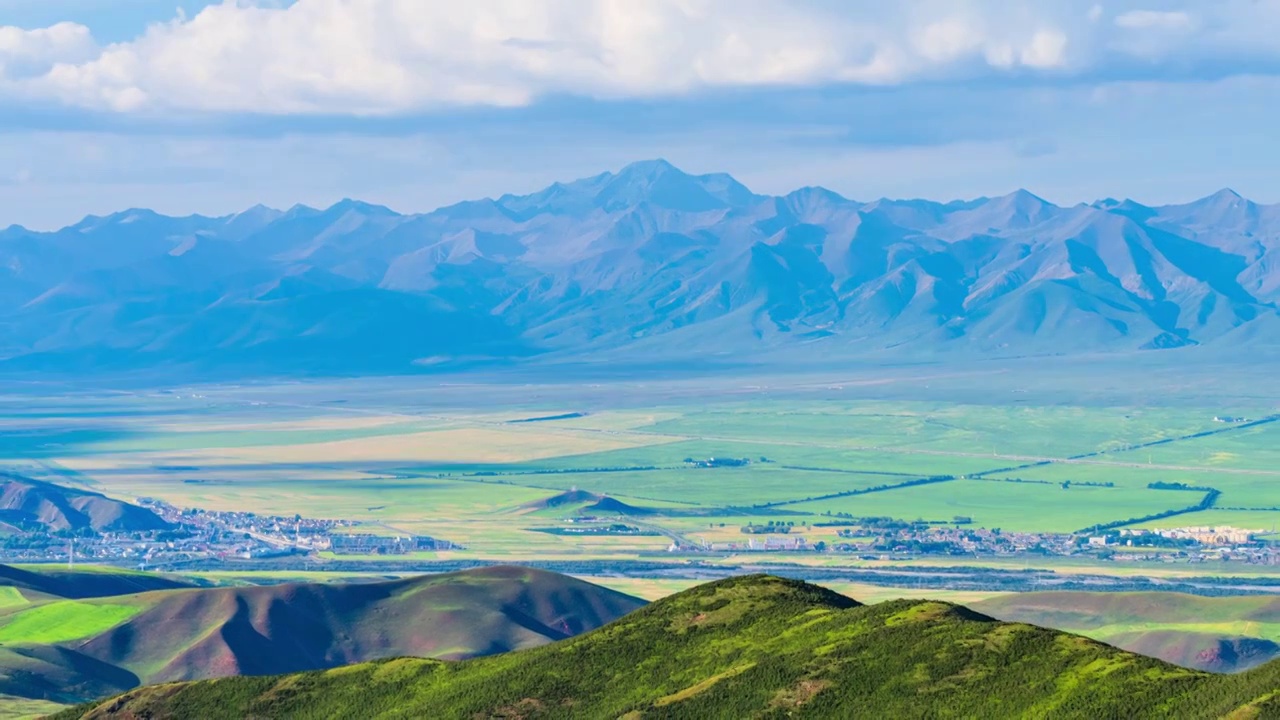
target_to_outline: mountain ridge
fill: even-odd
[[[545,647],[455,663],[402,659],[306,674],[152,686],[66,711],[57,718],[162,717],[567,717],[1056,717],[1276,717],[1280,662],[1229,677],[1188,670],[1074,635],[1016,623],[1003,623],[961,606],[941,602],[899,600],[868,606],[807,583],[760,575],[716,581],[664,598],[597,630]]]
[[[347,198],[326,208],[252,208],[229,216],[169,218],[141,208],[93,218],[47,234],[12,228],[0,235],[0,370],[31,368],[235,367],[237,371],[410,372],[427,357],[503,363],[571,358],[659,363],[722,356],[782,363],[824,358],[987,357],[1149,351],[1184,347],[1280,349],[1280,205],[1258,205],[1226,189],[1190,204],[1151,206],[1113,199],[1063,208],[1022,189],[999,197],[942,203],[926,200],[852,201],[824,188],[806,187],[781,196],[759,195],[724,173],[691,175],[663,160],[650,160],[531,193],[468,201],[413,215]]]
[[[531,568],[498,566],[434,575],[331,583],[309,582],[227,587],[189,587],[149,575],[67,574],[53,578],[0,565],[0,582],[19,589],[32,603],[8,609],[6,628],[44,611],[48,604],[88,611],[101,607],[122,611],[102,623],[88,624],[62,642],[34,642],[15,635],[0,642],[0,695],[79,703],[149,683],[315,670],[400,656],[459,659],[538,646],[594,629],[643,606],[645,601],[577,579]],[[130,594],[112,592],[132,586]]]

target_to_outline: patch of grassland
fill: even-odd
[[[242,429],[224,429],[209,431],[190,429],[143,433],[121,438],[86,444],[81,450],[87,453],[123,453],[184,451],[208,448],[252,448],[301,445],[406,435],[447,427],[447,423],[416,421],[363,427],[354,417],[346,427],[274,429],[270,424]]]
[[[888,448],[872,449],[843,448],[839,445],[824,445],[820,439],[787,444],[773,439],[751,440],[715,440],[697,438],[611,451],[552,458],[511,465],[491,465],[476,469],[519,472],[523,470],[618,468],[645,466],[680,468],[685,458],[742,457],[757,460],[764,456],[778,465],[822,468],[875,474],[882,473],[923,476],[981,471],[1003,465],[1004,461],[987,457],[925,454]]]
[[[856,490],[911,478],[894,479],[878,476],[794,470],[771,464],[754,464],[745,467],[729,468],[685,468],[639,472],[578,473],[551,475],[512,476],[507,479],[514,483],[531,482],[540,486],[567,489],[574,487],[600,494],[632,497],[642,501],[653,500],[712,506],[750,505],[803,499],[808,497]]]
[[[1073,487],[1066,489],[1053,485],[972,480],[959,480],[951,482],[899,489],[865,495],[790,505],[786,509],[816,513],[849,513],[855,516],[888,516],[908,520],[948,521],[957,516],[971,517],[975,526],[1016,531],[1070,532],[1098,523],[1147,515],[1189,505],[1187,493],[1126,488]]]
[[[241,447],[207,448],[158,456],[205,465],[232,465],[246,463],[406,463],[509,463],[549,457],[596,452],[667,441],[652,435],[607,434],[538,428],[535,424],[527,426],[465,427],[434,430],[403,435],[379,436],[322,442],[261,447]]]
[[[128,619],[143,609],[142,605],[126,605],[72,601],[68,600],[44,604],[0,619],[0,643],[59,643],[90,636],[106,630]]]
[[[50,715],[68,707],[65,705],[43,700],[38,700],[0,694],[0,720],[29,720]]]
[[[616,578],[612,577],[580,576],[585,581],[636,597],[651,601],[657,600],[682,591],[699,584],[698,580],[689,579]]]
[[[1198,413],[1177,409],[1149,408],[1100,408],[1059,406],[1037,407],[1022,405],[972,405],[908,402],[817,403],[767,401],[685,412],[680,418],[654,424],[644,430],[678,434],[704,434],[743,440],[841,444],[855,446],[965,453],[994,453],[1062,457],[1180,436],[1215,428],[1211,413]]]
[[[1143,491],[1153,482],[1179,483],[1199,487],[1212,487],[1222,491],[1214,509],[1142,523],[1141,527],[1183,527],[1191,525],[1224,525],[1267,530],[1280,525],[1280,511],[1271,508],[1280,508],[1280,476],[1246,474],[1219,471],[1209,468],[1197,470],[1175,470],[1151,467],[1131,467],[1114,464],[1056,464],[1026,469],[1006,474],[1029,480],[1042,480],[1055,483],[1072,482],[1112,483],[1117,487]]]
[[[0,610],[7,610],[28,605],[29,601],[23,595],[18,588],[9,586],[0,586]]]
[[[1256,470],[1276,472],[1280,468],[1280,423],[1270,423],[1155,447],[1127,452],[1116,453],[1107,459],[1131,462],[1152,462],[1156,464],[1185,466],[1207,470],[1220,469]],[[1215,429],[1224,427],[1219,424]]]

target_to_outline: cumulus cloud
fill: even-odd
[[[0,79],[36,76],[47,73],[54,64],[60,62],[78,62],[90,60],[97,53],[97,47],[88,28],[74,23],[64,22],[45,28],[26,30],[14,27],[0,26]]]
[[[523,106],[551,94],[612,98],[682,95],[706,88],[844,83],[880,85],[1021,75],[1100,76],[1126,59],[1175,60],[1185,69],[1188,56],[1220,60],[1234,52],[1279,55],[1270,39],[1280,35],[1280,3],[1275,0],[1215,0],[1196,11],[1083,5],[1072,0],[957,2],[921,0],[859,5],[811,0],[475,0],[457,3],[416,0],[299,0],[289,6],[263,0],[224,0],[193,15],[154,25],[130,41],[98,47],[86,27],[68,23],[41,29],[0,28],[0,92],[117,112],[206,112],[390,114],[457,106]],[[1202,14],[1209,15],[1208,31],[1200,32]]]

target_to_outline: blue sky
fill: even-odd
[[[1273,129],[1280,99],[1280,0],[1132,1],[903,0],[897,3],[818,0],[475,0],[467,4],[402,0],[193,1],[187,0],[0,0],[0,223],[46,228],[136,205],[173,213],[229,213],[256,203],[325,205],[348,195],[413,212],[472,197],[527,191],[652,157],[664,157],[691,172],[729,171],[758,192],[779,192],[818,183],[851,197],[975,197],[1025,188],[1063,205],[1113,195],[1152,203],[1185,201],[1227,186],[1262,202],[1280,202],[1280,133]]]

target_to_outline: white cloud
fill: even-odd
[[[87,27],[73,23],[64,22],[49,27],[32,30],[25,30],[14,27],[0,26],[0,78],[19,78],[47,73],[55,62],[77,62],[91,59],[98,50]]]
[[[1039,30],[1032,35],[1030,43],[1022,52],[1020,57],[1022,64],[1032,68],[1045,69],[1063,67],[1066,63],[1067,37],[1061,32],[1054,30]]]
[[[851,5],[820,0],[574,0],[298,0],[290,6],[264,0],[225,0],[196,14],[156,25],[129,41],[98,48],[86,28],[68,23],[34,31],[0,27],[0,93],[56,100],[72,106],[122,112],[208,112],[390,114],[453,106],[523,106],[552,93],[608,98],[680,95],[717,86],[762,86],[845,83],[882,85],[1052,71],[1056,75],[1105,75],[1115,59],[1139,57],[1148,63],[1175,62],[1183,72],[1195,58],[1280,56],[1272,38],[1280,34],[1280,4],[1274,0],[1216,0],[1198,14],[1117,6],[1112,23],[1101,23],[1102,5],[1085,9],[1073,0],[904,1],[897,3]],[[1154,41],[1143,33],[1178,30]],[[1197,16],[1212,15],[1204,33]]]

